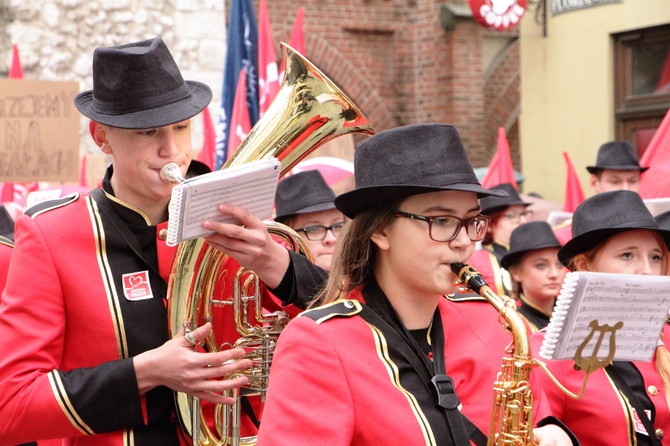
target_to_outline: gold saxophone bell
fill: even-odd
[[[248,377],[250,384],[239,393],[264,397],[275,343],[279,334],[288,321],[288,317],[284,311],[267,314],[263,311],[260,298],[263,286],[252,271],[240,269],[236,275],[232,289],[217,290],[226,274],[225,265],[228,257],[212,248],[201,238],[183,242],[178,246],[168,285],[168,324],[173,337],[185,322],[194,322],[198,325],[212,318],[216,307],[233,308],[233,320],[219,323],[235,326],[240,338],[233,342],[222,342],[215,337],[213,330],[204,347],[209,351],[219,351],[223,344],[239,345],[252,351],[254,366],[249,370],[240,373]],[[305,58],[282,42],[286,72],[281,88],[271,105],[236,151],[221,169],[275,156],[282,162],[282,176],[299,161],[322,144],[338,136],[350,133],[374,133],[374,129],[359,109],[338,87]],[[198,399],[177,392],[177,414],[184,432],[198,445],[254,445],[257,437],[241,437],[240,432],[240,404],[216,408],[214,433],[201,413]],[[275,223],[268,228],[271,234],[282,237],[298,251],[309,254],[308,250],[301,238],[289,228]],[[173,171],[165,176],[176,177]],[[238,398],[238,392],[228,394]]]

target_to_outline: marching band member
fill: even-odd
[[[550,225],[543,221],[533,221],[521,225],[512,232],[510,239],[510,251],[501,259],[501,266],[508,271],[512,279],[512,291],[510,297],[518,301],[519,305],[518,310],[528,323],[530,330],[535,332],[545,327],[549,322],[556,300],[561,288],[567,270],[558,259],[558,250],[562,246],[554,234]]]
[[[27,441],[60,438],[67,445],[179,445],[181,436],[175,417],[174,390],[216,403],[232,404],[235,400],[220,393],[248,383],[246,376],[226,380],[227,374],[250,367],[251,360],[238,358],[245,353],[243,349],[206,353],[194,350],[213,330],[209,323],[169,340],[166,305],[168,278],[176,250],[164,243],[172,186],[161,179],[158,171],[169,162],[177,162],[186,178],[192,173],[191,118],[208,106],[213,93],[204,83],[184,80],[171,54],[160,37],[120,46],[96,49],[93,59],[93,89],[75,97],[75,106],[92,121],[90,130],[95,143],[113,160],[99,188],[87,195],[77,194],[35,206],[16,221],[15,244],[0,311],[0,445],[10,445]],[[254,271],[271,289],[282,285],[288,298],[297,297],[312,275],[321,277],[323,270],[290,253],[270,237],[264,223],[245,210],[221,204],[220,211],[240,221],[242,225],[204,221],[203,228],[216,232],[205,239],[215,248],[233,256],[238,263]]]
[[[334,207],[335,193],[328,185],[319,170],[309,170],[294,174],[280,181],[277,187],[275,202],[276,213],[275,220],[288,226],[295,230],[302,236],[314,259],[314,263],[326,270],[330,270],[336,240],[346,221],[345,216]]]
[[[661,342],[651,362],[628,362],[614,361],[613,368],[601,369],[591,372],[583,397],[574,400],[557,388],[543,372],[535,374],[538,385],[543,388],[545,397],[549,399],[553,414],[564,422],[575,434],[584,446],[606,445],[611,446],[670,445],[670,413],[668,409],[668,399],[670,364],[666,347]],[[661,275],[665,273],[668,261],[666,244],[670,239],[670,232],[660,228],[636,191],[616,190],[597,194],[584,201],[574,212],[572,226],[573,237],[558,252],[559,260],[572,271],[587,271],[628,274]],[[559,381],[571,390],[579,389],[584,378],[584,372],[575,370],[573,360],[547,361],[549,368]],[[539,331],[532,339],[535,352],[539,350],[545,334]],[[634,410],[633,398],[628,397],[627,393],[634,395],[644,413]],[[645,428],[641,417],[645,417],[654,425],[651,432]],[[662,331],[666,340],[670,334],[670,327],[667,323]],[[619,374],[626,384],[615,384]]]
[[[362,143],[355,152],[356,188],[335,198],[336,207],[351,219],[340,238],[327,285],[318,301],[321,305],[294,318],[280,336],[275,354],[263,421],[259,431],[258,446],[281,444],[296,446],[326,442],[330,445],[471,445],[466,426],[472,427],[473,439],[484,435],[476,429],[488,430],[491,407],[491,390],[487,383],[493,383],[500,368],[500,361],[511,338],[498,324],[499,313],[484,301],[465,306],[446,300],[445,294],[459,291],[450,263],[466,262],[485,233],[488,219],[480,214],[479,196],[504,196],[504,192],[481,188],[455,127],[442,124],[417,124],[383,131]],[[571,445],[570,436],[554,423],[535,430],[540,445]],[[433,386],[430,377],[440,373],[440,384]]]
[[[533,211],[526,209],[531,203],[523,201],[515,187],[509,183],[504,183],[490,188],[494,190],[500,190],[506,192],[508,196],[502,197],[493,196],[481,198],[482,215],[488,215],[490,219],[486,235],[481,243],[482,249],[475,251],[470,260],[470,264],[481,273],[496,293],[500,295],[508,295],[511,288],[511,280],[507,271],[501,268],[500,263],[503,256],[509,251],[510,238],[512,231],[520,225],[529,221],[532,217]]]

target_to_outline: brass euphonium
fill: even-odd
[[[282,43],[286,70],[282,86],[269,108],[222,169],[270,157],[277,157],[282,163],[282,175],[308,154],[322,144],[338,136],[355,132],[372,134],[375,130],[354,103],[331,81],[305,58],[287,45]],[[252,271],[240,270],[236,275],[234,293],[223,290],[218,295],[217,285],[221,280],[226,256],[210,247],[203,238],[182,242],[178,247],[170,277],[168,291],[168,314],[170,331],[174,337],[186,322],[200,324],[212,317],[214,306],[229,306],[234,308],[234,320],[220,323],[234,324],[241,337],[233,344],[252,350],[251,357],[255,365],[244,373],[249,379],[249,385],[241,390],[242,395],[264,396],[275,342],[279,334],[288,321],[288,316],[282,311],[269,314],[263,313],[260,296],[262,286]],[[255,444],[255,437],[241,437],[239,431],[240,404],[236,403],[233,407],[217,407],[215,427],[216,432],[212,432],[201,413],[198,400],[179,392],[176,397],[178,416],[185,433],[192,438],[194,444],[207,445],[224,445]],[[301,245],[300,250],[306,250],[298,235],[284,226],[287,240],[293,245]],[[205,347],[208,351],[219,351],[223,344],[212,335],[207,339]],[[268,228],[272,233],[279,234],[274,228]],[[252,289],[255,296],[248,296]]]
[[[483,297],[496,308],[505,321],[504,326],[512,335],[512,343],[508,349],[509,356],[503,357],[502,369],[494,384],[494,399],[487,446],[527,446],[534,445],[533,424],[533,398],[529,384],[531,372],[534,366],[538,365],[531,355],[530,344],[525,323],[516,309],[515,301],[505,296],[497,296],[488,286],[480,273],[471,266],[460,263],[455,263],[450,266],[464,286]]]

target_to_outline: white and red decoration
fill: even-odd
[[[527,5],[527,0],[469,0],[469,4],[473,14],[474,20],[486,27],[501,30],[509,29],[517,25],[520,21],[525,12]]]

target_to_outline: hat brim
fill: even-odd
[[[547,243],[545,244],[539,244],[538,246],[534,246],[528,249],[513,252],[509,252],[503,256],[500,262],[500,266],[506,269],[511,266],[519,262],[524,255],[532,251],[549,248],[561,248],[561,244],[551,243]]]
[[[487,196],[505,197],[509,195],[505,191],[485,189],[478,184],[471,184],[463,183],[441,187],[416,186],[408,185],[390,185],[367,187],[356,189],[339,195],[335,200],[335,207],[350,218],[354,218],[357,214],[363,210],[376,207],[415,195],[433,192],[452,190],[455,191],[472,192],[477,194],[479,198]]]
[[[75,97],[74,104],[83,115],[94,121],[117,128],[130,129],[144,129],[162,127],[189,119],[197,115],[212,101],[212,91],[206,84],[195,81],[185,81],[192,93],[187,97],[174,102],[150,109],[120,114],[101,113],[93,108],[93,91],[91,90],[80,93]]]
[[[502,210],[507,208],[511,206],[521,205],[525,207],[529,207],[532,203],[530,203],[522,201],[512,201],[500,205],[487,208],[482,208],[482,209],[481,213],[487,215],[488,215],[499,210]]]
[[[281,222],[293,216],[300,215],[308,213],[324,211],[334,209],[336,208],[333,202],[327,203],[322,203],[309,206],[298,210],[289,214],[279,215],[275,216],[274,220],[280,222]]]
[[[586,168],[589,173],[594,174],[605,169],[610,170],[617,170],[628,171],[639,170],[641,173],[646,171],[650,167],[645,167],[629,165],[630,166],[587,166]]]
[[[634,230],[649,230],[658,232],[665,240],[666,246],[670,247],[670,231],[658,228],[642,227],[630,227],[626,228],[611,228],[589,231],[574,237],[565,243],[563,247],[559,249],[558,256],[560,262],[567,267],[572,258],[581,253],[587,252],[610,237],[619,233]]]

